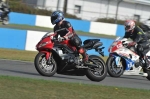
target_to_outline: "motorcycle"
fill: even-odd
[[[75,47],[73,47],[69,44],[68,40],[63,40],[62,42],[58,42],[58,39],[55,38],[55,33],[49,32],[51,33],[46,33],[38,43],[36,46],[37,51],[39,51],[39,52],[36,56],[34,62],[35,67],[39,74],[43,75],[44,76],[48,76],[50,77],[54,75],[55,73],[65,75],[71,75],[82,76],[86,75],[87,77],[88,78],[93,81],[101,81],[106,77],[107,73],[107,68],[102,58],[96,55],[89,55],[89,59],[87,64],[86,62],[85,65],[82,61],[82,57],[78,52]],[[87,50],[95,49],[95,51],[99,52],[103,57],[105,52],[101,51],[105,48],[104,47],[98,48],[104,44],[98,39],[89,39],[82,42],[85,44],[81,47],[83,47]]]
[[[1,8],[2,12],[1,12],[0,13],[0,23],[1,21],[3,25],[9,24],[9,20],[11,20],[9,18],[10,8]],[[2,18],[2,14],[4,14],[6,14],[4,18]],[[5,11],[5,13],[3,13],[3,11]],[[6,10],[4,10],[4,9],[5,9]]]
[[[134,47],[128,47],[128,44],[132,42],[132,40],[128,40],[127,38],[123,38],[119,37],[111,44],[113,45],[110,45],[109,50],[108,49],[109,53],[110,53],[108,58],[106,62],[107,67],[108,71],[108,74],[112,77],[120,77],[122,75],[137,75],[145,77],[149,80],[150,80],[150,71],[143,67],[146,65],[145,59],[140,59],[140,56],[136,54],[136,48]],[[146,56],[150,56],[150,51],[148,51],[148,54],[147,52]]]

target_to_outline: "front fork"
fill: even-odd
[[[52,53],[50,52],[44,51],[40,51],[46,54],[44,55],[47,57],[45,57],[47,61],[47,64],[51,64],[51,57]]]
[[[121,66],[121,62],[119,61],[121,61],[121,57],[117,56],[114,56],[115,59],[115,63],[117,67],[120,67]]]

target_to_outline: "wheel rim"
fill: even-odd
[[[110,68],[110,71],[114,74],[118,74],[122,73],[123,70],[122,61],[121,64],[119,67],[115,64],[114,58],[113,58],[110,65],[109,64]]]
[[[105,66],[99,59],[91,59],[94,61],[98,64],[98,68],[96,68],[90,69],[91,72],[94,76],[99,77],[103,76],[105,72],[104,69],[105,71],[104,67],[105,69],[104,65]],[[95,63],[91,62],[89,62],[93,64]]]
[[[45,55],[42,55],[39,59],[39,66],[42,71],[46,73],[50,73],[54,71],[55,67],[55,65],[53,63],[52,58],[49,63],[51,64],[47,64],[47,59],[46,61]]]

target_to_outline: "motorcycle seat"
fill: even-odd
[[[98,41],[100,41],[100,39],[88,39],[84,41],[83,44],[85,45],[81,46],[88,49],[91,48],[92,49],[93,48],[94,49],[98,47],[103,45],[103,43]]]
[[[100,41],[100,39],[88,39],[83,42],[84,45],[90,42],[91,42],[95,43]]]

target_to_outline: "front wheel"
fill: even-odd
[[[124,72],[124,66],[122,64],[123,61],[121,59],[120,64],[120,66],[117,66],[115,62],[115,57],[113,56],[109,56],[109,58],[107,60],[106,65],[108,69],[108,74],[112,77],[120,77]]]
[[[98,66],[98,68],[91,67],[87,69],[87,73],[86,74],[87,78],[88,78],[93,81],[101,81],[106,77],[107,73],[107,68],[104,61],[103,60],[103,59],[98,56],[94,55],[90,55],[89,58],[90,63],[94,64],[95,65],[99,65]],[[95,64],[90,60],[91,60],[92,60],[97,63]]]
[[[40,74],[44,76],[49,76],[49,77],[54,75],[56,73],[57,69],[57,65],[55,61],[51,55],[51,58],[49,64],[47,64],[46,55],[45,53],[41,52],[39,52],[36,56],[34,62],[35,67],[39,74]]]

